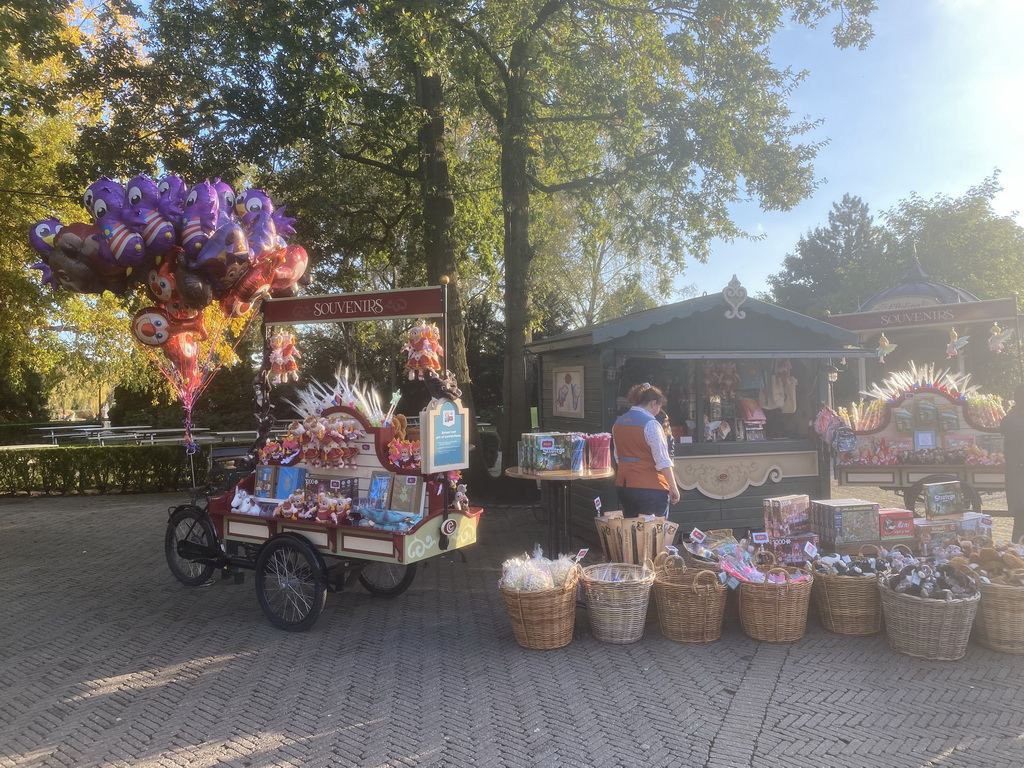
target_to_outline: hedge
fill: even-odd
[[[65,495],[90,491],[105,493],[116,491],[124,493],[172,491],[189,487],[189,481],[185,453],[180,445],[154,446],[81,446],[0,450],[0,494],[9,495],[36,493]],[[208,462],[207,448],[193,455],[197,486],[206,482]]]

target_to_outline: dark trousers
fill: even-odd
[[[633,518],[643,515],[653,515],[663,517],[667,515],[669,506],[669,500],[668,491],[660,489],[632,488],[621,486],[616,486],[617,494],[625,518]]]

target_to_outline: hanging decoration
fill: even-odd
[[[996,322],[989,330],[990,335],[988,341],[988,347],[990,351],[1000,354],[1005,351],[1005,345],[1013,337],[1014,329],[1002,329]]]
[[[954,327],[950,329],[950,341],[946,348],[947,359],[959,355],[960,351],[968,342],[970,337],[969,336],[959,337]]]
[[[885,356],[892,353],[898,345],[890,343],[884,333],[879,337],[878,346],[876,350],[876,355],[880,363],[885,363]]]

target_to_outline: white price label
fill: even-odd
[[[706,534],[702,531],[695,527],[690,533],[690,538],[698,543],[702,543],[706,538]]]
[[[596,497],[594,500],[594,504],[595,508],[598,512],[600,512],[602,508],[602,504],[601,499],[600,497]]]
[[[751,534],[752,542],[756,544],[769,544],[769,537],[767,532],[752,532]]]

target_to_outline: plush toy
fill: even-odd
[[[304,513],[304,494],[300,491],[296,491],[278,505],[275,509],[274,516],[293,520],[300,519],[300,513]]]
[[[330,521],[335,524],[340,524],[346,521],[352,505],[352,498],[342,497],[334,500],[329,517]]]
[[[440,371],[443,349],[440,343],[440,332],[436,324],[420,320],[415,326],[410,329],[408,339],[401,349],[409,355],[406,364],[408,378],[412,380],[418,378],[423,379],[427,371]]]
[[[259,515],[261,511],[259,505],[257,498],[251,495],[245,490],[240,488],[236,488],[234,497],[231,504],[232,511],[236,514],[253,515]]]
[[[456,489],[454,500],[454,507],[457,511],[464,512],[469,512],[469,503],[468,496],[466,492],[467,486],[464,484],[459,484]]]
[[[407,418],[404,414],[396,413],[392,417],[391,423],[393,430],[393,437],[397,440],[405,440],[407,435],[407,429],[408,423]]]

